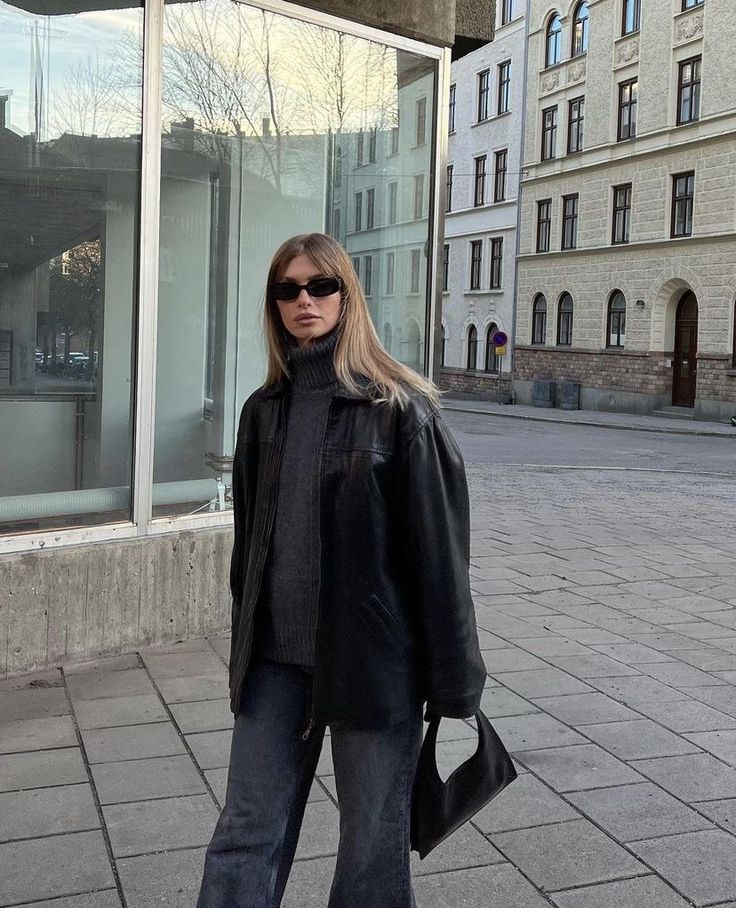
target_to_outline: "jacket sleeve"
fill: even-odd
[[[420,639],[420,654],[424,662],[428,712],[441,716],[461,718],[470,716],[478,709],[486,678],[486,670],[481,656],[469,579],[470,527],[469,499],[463,459],[457,444],[438,413],[432,413],[411,438],[402,456],[403,503],[410,583]]]

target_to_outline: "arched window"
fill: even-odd
[[[446,330],[444,324],[441,328],[441,350],[440,365],[443,366],[445,365],[446,346]]]
[[[587,52],[588,48],[589,26],[589,12],[587,0],[583,0],[576,8],[573,18],[573,25],[571,55],[576,56]]]
[[[468,331],[467,367],[468,371],[475,371],[477,368],[477,349],[478,343],[477,330],[475,326],[471,325]]]
[[[557,345],[572,346],[573,317],[573,301],[571,296],[568,292],[564,292],[560,298],[558,309],[557,334]]]
[[[545,63],[546,67],[559,63],[561,59],[562,41],[562,24],[560,15],[555,13],[548,22],[546,33],[546,50]]]
[[[547,305],[546,299],[544,295],[540,293],[534,298],[532,313],[532,344],[539,345],[545,344],[546,336],[546,327]]]
[[[615,290],[609,298],[607,316],[606,346],[610,348],[623,348],[625,344],[626,306],[626,301],[623,293],[619,290]]]
[[[485,358],[485,371],[495,373],[499,372],[499,364],[493,339],[494,334],[498,331],[497,325],[493,323],[488,327],[486,335]]]

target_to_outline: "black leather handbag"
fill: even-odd
[[[431,716],[421,749],[412,791],[411,818],[411,849],[417,851],[421,859],[425,858],[434,848],[466,822],[517,777],[513,763],[502,742],[484,713],[479,710],[475,715],[479,736],[478,746],[474,755],[454,770],[445,783],[437,771],[435,752],[440,717]]]

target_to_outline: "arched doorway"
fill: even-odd
[[[698,311],[697,300],[693,292],[688,290],[683,295],[678,304],[676,314],[673,371],[672,405],[677,406],[694,407],[696,392]]]

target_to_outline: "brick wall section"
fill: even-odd
[[[436,382],[442,390],[467,394],[481,395],[487,399],[504,403],[509,400],[511,388],[511,377],[506,374],[501,378],[497,375],[489,373],[446,368],[441,368]]]
[[[672,385],[672,370],[666,366],[667,354],[646,352],[639,353],[596,351],[570,351],[557,348],[544,349],[519,345],[515,349],[515,362],[514,377],[519,380],[550,379],[576,381],[585,387],[655,394],[668,394]]]
[[[698,358],[697,397],[706,400],[730,402],[736,402],[736,371],[732,367],[731,359],[727,357],[705,356]]]

